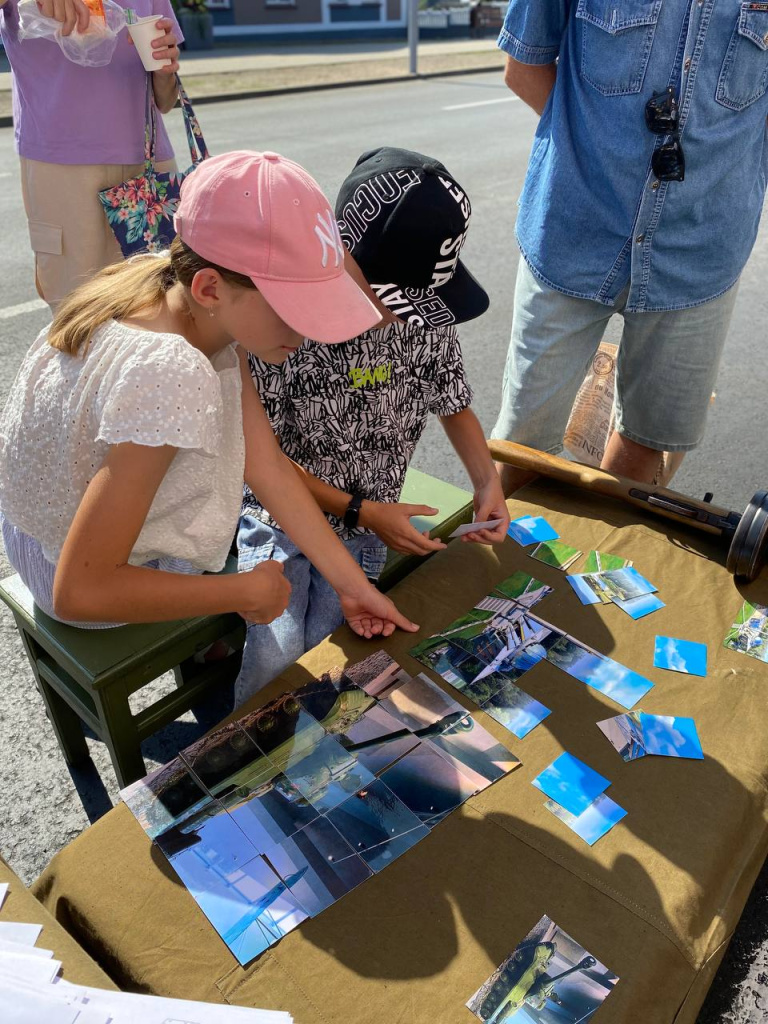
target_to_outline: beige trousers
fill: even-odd
[[[21,157],[21,178],[23,198],[35,260],[36,287],[41,297],[53,308],[76,287],[89,279],[100,269],[122,259],[121,251],[110,227],[97,193],[142,173],[144,165],[77,165],[55,164],[31,160]],[[175,160],[156,164],[157,172],[175,169]]]

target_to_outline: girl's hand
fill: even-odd
[[[170,60],[172,62],[166,66],[158,67],[155,73],[166,75],[175,75],[179,70],[179,59],[180,53],[177,39],[173,30],[173,23],[168,18],[161,18],[156,24],[156,28],[164,30],[164,35],[152,40],[153,56],[156,61]]]
[[[351,629],[358,635],[369,639],[375,636],[389,637],[397,627],[407,632],[417,632],[419,627],[402,615],[391,601],[377,590],[374,586],[369,584],[364,590],[357,594],[339,595],[342,611]]]
[[[485,485],[476,491],[474,497],[475,520],[479,522],[489,521],[500,519],[499,525],[492,530],[482,530],[464,535],[460,540],[471,543],[495,544],[504,542],[510,521],[510,517],[505,498],[498,475],[495,472]]]
[[[173,23],[168,18],[161,18],[156,22],[156,27],[164,31],[164,35],[158,37],[152,40],[153,56],[156,61],[171,60],[170,64],[157,68],[154,74],[173,75],[179,71],[179,60],[180,52],[178,46],[178,41],[173,30]],[[132,38],[128,35],[128,43],[134,46]],[[81,0],[64,0],[64,2],[81,2]],[[54,2],[54,0],[45,0],[45,2]]]
[[[80,0],[37,0],[37,6],[41,14],[45,17],[53,19],[62,24],[61,35],[67,37],[77,28],[81,33],[87,29],[90,19],[90,12],[87,6]]]
[[[258,565],[252,570],[240,574],[243,590],[243,609],[239,613],[247,622],[263,624],[269,623],[284,613],[290,603],[291,585],[284,575],[284,564],[271,559]]]
[[[400,553],[407,554],[427,555],[446,546],[442,541],[430,539],[428,530],[423,535],[411,524],[410,518],[417,515],[428,516],[435,515],[440,511],[432,507],[402,503],[379,503],[366,500],[362,503],[359,520],[359,524],[372,531],[390,548]]]

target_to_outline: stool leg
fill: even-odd
[[[82,722],[78,715],[51,685],[39,675],[37,668],[36,646],[34,640],[26,633],[17,619],[17,624],[27,656],[54,732],[61,750],[68,765],[77,765],[90,758],[89,752],[82,727]]]
[[[138,733],[125,690],[118,692],[116,687],[109,687],[104,690],[94,692],[94,699],[101,727],[101,737],[107,746],[119,786],[124,788],[147,774],[145,763],[142,755]]]

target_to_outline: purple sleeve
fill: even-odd
[[[171,21],[174,27],[174,33],[178,42],[183,42],[184,37],[171,3],[170,0],[153,0],[152,10],[154,14],[159,14]],[[18,0],[13,0],[14,4]]]

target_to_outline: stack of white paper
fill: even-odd
[[[11,922],[0,922],[0,1021],[4,1024],[293,1024],[293,1018],[287,1013],[116,992],[74,985],[59,977],[61,962],[53,958],[52,951],[38,948],[35,944],[42,930],[41,926]],[[4,883],[0,888],[0,905],[4,899],[8,886]]]

